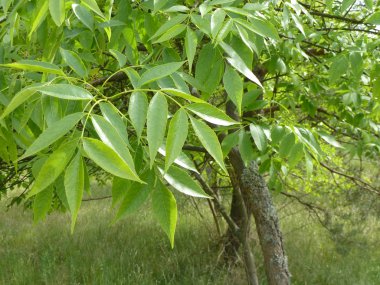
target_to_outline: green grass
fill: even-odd
[[[211,217],[206,208],[201,207],[206,219],[202,220],[188,204],[180,214],[177,230],[175,248],[171,250],[167,238],[150,216],[148,211],[142,211],[113,225],[108,224],[114,214],[110,210],[110,201],[85,202],[81,209],[75,233],[70,235],[70,219],[67,214],[53,213],[43,222],[33,226],[31,211],[24,211],[20,208],[13,208],[9,211],[0,210],[0,283],[5,285],[18,284],[163,284],[246,284],[243,271],[237,267],[228,269],[217,265],[219,250],[219,241]],[[379,284],[380,276],[380,251],[376,246],[375,231],[368,233],[368,239],[372,238],[365,247],[353,247],[344,255],[337,253],[335,246],[324,229],[307,218],[304,212],[293,215],[287,210],[281,212],[283,229],[293,277],[293,284]],[[252,235],[254,247],[257,251],[257,237]],[[263,278],[263,267],[259,266],[260,278]],[[300,228],[306,222],[307,226]]]

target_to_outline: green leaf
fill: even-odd
[[[279,147],[279,154],[282,158],[286,158],[289,155],[290,151],[294,145],[295,143],[295,135],[292,133],[290,133],[286,135],[282,140]]]
[[[242,129],[239,132],[239,149],[240,153],[245,165],[247,166],[254,158],[255,152],[251,141],[250,134]]]
[[[226,12],[222,9],[219,8],[215,10],[211,17],[211,33],[213,38],[215,38],[218,34],[223,24],[224,20],[226,16]]]
[[[133,92],[130,99],[128,113],[131,120],[131,122],[136,131],[137,138],[140,140],[141,135],[144,128],[147,116],[148,108],[148,100],[146,94],[142,92]]]
[[[101,102],[99,105],[103,116],[116,130],[120,136],[127,145],[129,145],[128,134],[126,127],[122,118],[119,114],[118,110],[113,104],[106,102]]]
[[[163,24],[150,39],[151,40],[157,38],[163,34],[168,30],[174,26],[178,24],[183,22],[188,16],[187,14],[179,14]]]
[[[127,180],[122,179],[116,186],[119,188],[118,191],[122,191],[123,199],[121,203],[118,211],[115,217],[115,221],[121,218],[126,215],[128,215],[134,212],[139,209],[144,202],[145,202],[149,195],[152,191],[154,187],[155,179],[154,171],[147,171],[149,172],[141,177],[148,183],[142,184],[134,182],[130,182]]]
[[[186,29],[186,25],[182,24],[178,24],[172,27],[168,30],[160,37],[157,40],[153,41],[153,44],[158,43],[164,42],[169,40],[175,37],[180,34]]]
[[[81,0],[81,2],[82,4],[90,9],[102,18],[105,19],[105,17],[103,13],[101,11],[96,1],[97,0]]]
[[[165,173],[163,169],[159,168],[159,170],[163,176],[166,181],[173,187],[180,192],[190,196],[204,198],[211,198],[203,190],[199,184],[193,180],[193,178],[185,171],[181,169],[174,166],[171,166],[167,172]]]
[[[83,161],[81,156],[79,152],[78,152],[66,169],[64,179],[65,191],[68,204],[72,219],[71,227],[71,231],[73,233],[78,213],[82,200],[84,189],[84,172]]]
[[[0,64],[0,66],[5,67],[19,69],[27,71],[36,72],[41,72],[54,74],[61,75],[65,75],[61,69],[57,66],[53,64],[46,62],[39,61],[33,60],[21,60],[21,61],[5,64]]]
[[[158,149],[162,144],[165,134],[168,112],[168,106],[167,101],[165,96],[160,93],[156,93],[152,99],[149,105],[147,117],[147,137],[149,150],[150,160],[150,165],[152,168]]]
[[[108,146],[112,148],[128,165],[132,172],[137,176],[135,171],[133,159],[129,151],[128,146],[125,142],[112,124],[102,117],[97,115],[92,115],[91,119],[96,132],[102,141],[104,143]]]
[[[213,130],[207,125],[203,122],[190,117],[193,128],[197,136],[202,144],[208,152],[215,160],[225,172],[227,172],[226,168],[224,164],[223,154],[221,148],[218,138]]]
[[[319,133],[318,131],[319,136],[325,141],[329,144],[337,148],[343,148],[343,146],[332,136],[324,132],[320,131]]]
[[[275,27],[268,21],[255,17],[253,19],[253,17],[249,19],[249,22],[237,18],[233,20],[245,28],[255,33],[264,37],[267,37],[277,41],[281,39],[280,38]]]
[[[174,160],[174,163],[180,166],[185,169],[198,173],[198,171],[195,166],[194,163],[185,153],[181,152],[178,157]],[[160,147],[158,151],[161,155],[166,156],[166,146],[164,145]]]
[[[242,59],[236,52],[232,47],[221,41],[220,45],[229,56],[227,60],[232,66],[250,80],[258,85],[263,88],[263,87],[259,80],[247,66]]]
[[[66,64],[70,66],[71,69],[81,77],[83,78],[87,77],[88,73],[87,69],[85,65],[78,55],[75,52],[66,50],[62,48],[60,48],[60,52],[63,59],[66,63]]]
[[[341,13],[343,13],[353,5],[356,1],[357,0],[343,0],[340,8]]]
[[[195,32],[189,27],[187,27],[187,30],[185,40],[185,49],[188,63],[189,67],[190,75],[192,72],[192,66],[196,51],[198,40],[198,39]]]
[[[230,152],[232,148],[239,144],[240,133],[238,132],[233,132],[224,137],[223,142],[222,140],[221,146],[224,156],[227,156],[229,152]]]
[[[166,144],[165,170],[166,172],[170,166],[180,154],[182,152],[182,148],[186,140],[188,132],[188,120],[186,111],[181,108],[175,114],[171,120],[169,126]]]
[[[34,18],[32,24],[31,29],[28,36],[30,38],[35,30],[40,26],[45,19],[46,18],[49,7],[49,2],[47,1],[41,1],[41,6],[38,6],[38,12],[36,16]]]
[[[310,130],[303,128],[299,128],[295,127],[294,129],[294,133],[297,135],[298,139],[308,147],[315,155],[320,156],[324,155],[324,153],[320,147],[313,134]]]
[[[36,195],[33,202],[33,206],[34,222],[37,222],[44,219],[50,210],[53,196],[53,189],[55,189],[51,186],[46,189],[42,191],[37,194]]]
[[[76,3],[72,4],[72,8],[77,18],[88,28],[92,31],[93,31],[94,27],[94,18],[92,14],[84,7],[79,4],[74,4]]]
[[[365,23],[377,25],[380,25],[380,11],[377,11],[379,12],[374,13],[369,17],[366,19]]]
[[[217,43],[217,44],[223,41],[231,31],[233,26],[233,20],[229,19],[222,27],[219,32],[216,38],[217,39],[213,41]]]
[[[136,70],[132,68],[127,68],[129,67],[125,68],[122,71],[126,73],[132,85],[135,89],[139,88],[139,84],[138,84],[140,80],[140,76]]]
[[[262,128],[260,126],[252,124],[250,124],[250,131],[256,145],[259,150],[259,151],[263,151],[266,149],[267,145],[266,137],[264,132]]]
[[[286,133],[285,127],[276,125],[276,126],[273,127],[271,131],[271,135],[272,143],[275,144],[279,143]]]
[[[118,62],[120,68],[124,67],[126,65],[127,61],[127,57],[122,53],[118,51],[113,49],[109,49],[109,52],[115,57]]]
[[[242,79],[236,71],[232,68],[228,66],[227,66],[225,70],[224,76],[223,79],[224,87],[230,100],[234,103],[237,108],[239,115],[240,116],[241,116],[243,93],[243,81]]]
[[[113,149],[102,142],[96,139],[90,138],[82,138],[83,145],[83,149],[87,156],[103,169],[111,174],[125,179],[132,180],[143,183],[140,179],[134,172],[131,168]]]
[[[77,124],[84,114],[80,112],[81,113],[76,113],[66,116],[60,120],[53,123],[42,133],[39,136],[29,147],[26,151],[20,158],[20,160],[35,154],[42,150],[46,148],[53,143],[63,136],[73,128]]]
[[[168,63],[160,65],[150,68],[141,75],[141,78],[139,82],[139,86],[142,86],[148,83],[155,81],[159,79],[170,75],[176,71],[182,66],[184,62],[170,62],[172,63]]]
[[[0,117],[0,119],[3,119],[16,109],[18,107],[33,96],[37,91],[34,87],[27,87],[18,92],[12,99],[11,101],[6,107],[4,111]]]
[[[47,85],[39,87],[36,87],[35,89],[45,95],[46,95],[58,98],[70,100],[90,100],[94,99],[90,92],[85,89],[81,88],[81,87],[69,84],[50,84],[52,85]]]
[[[344,56],[339,56],[341,57],[336,57],[332,63],[329,70],[329,79],[332,84],[338,81],[341,76],[347,72],[348,68],[348,63],[349,65],[348,59]]]
[[[58,27],[61,26],[65,19],[65,0],[49,0],[49,8],[50,14],[53,20]]]
[[[225,126],[229,126],[231,125],[238,124],[240,123],[232,119],[219,109],[210,104],[206,103],[192,103],[194,104],[187,105],[186,108],[203,119],[213,124]]]
[[[373,2],[375,1],[371,0],[364,0],[365,4],[369,10],[372,10],[373,8]],[[380,18],[380,11],[379,13],[379,20]]]
[[[112,182],[112,190],[111,188],[112,196],[112,206],[114,206],[120,202],[121,201],[122,201],[126,193],[126,190],[130,188],[132,183],[135,183],[132,181],[120,178],[121,177],[114,176]]]
[[[304,148],[302,143],[296,143],[292,148],[289,154],[289,156],[288,163],[291,168],[295,167],[299,161],[303,158],[304,154],[303,148]]]
[[[39,193],[44,190],[54,182],[65,169],[73,154],[78,144],[78,140],[72,140],[72,141],[65,143],[52,153],[44,163],[41,168],[30,191],[27,196],[28,198]]]
[[[160,225],[169,238],[172,249],[174,246],[174,241],[175,231],[177,220],[177,206],[176,201],[174,196],[162,183],[158,183],[156,188],[152,194],[152,208],[154,217],[157,219]]]
[[[200,52],[199,52],[195,70],[195,79],[199,82],[202,87],[202,91],[204,91],[210,94],[214,92],[218,88],[220,81],[223,77],[224,65],[223,57],[218,49],[214,48],[211,43],[203,46]]]
[[[171,88],[164,88],[160,91],[163,92],[167,94],[182,98],[189,101],[197,103],[206,103],[205,101],[201,99],[190,94],[188,94],[180,90],[175,89]]]

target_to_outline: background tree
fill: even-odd
[[[3,68],[0,75],[1,89],[0,148],[2,193],[21,186],[26,190],[13,202],[24,202],[33,207],[36,220],[43,219],[52,207],[63,207],[71,212],[73,231],[84,192],[90,192],[90,176],[112,181],[112,200],[119,207],[116,220],[133,212],[149,200],[154,214],[173,246],[177,212],[174,190],[190,196],[209,199],[211,209],[220,213],[228,225],[224,246],[226,261],[235,262],[241,245],[249,284],[257,284],[256,268],[248,238],[251,214],[255,221],[269,284],[290,284],[290,276],[277,215],[271,197],[271,191],[299,199],[288,190],[315,191],[315,178],[323,169],[369,192],[379,193],[368,172],[356,171],[351,162],[355,158],[369,160],[378,158],[380,148],[379,131],[380,66],[378,28],[380,17],[377,1],[327,1],[310,4],[294,1],[245,1],[217,0],[200,3],[196,1],[97,1],[93,0],[71,1],[59,0],[41,1],[2,1],[0,62]],[[219,196],[219,190],[230,187],[233,191],[230,212]]]

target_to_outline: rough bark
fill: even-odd
[[[240,178],[239,182],[243,198],[247,205],[248,211],[252,211],[254,217],[264,259],[265,270],[269,285],[286,285],[290,284],[290,274],[288,268],[287,258],[285,253],[282,236],[279,225],[277,213],[272,201],[271,195],[264,179],[259,173],[257,165],[254,161],[246,168],[237,149],[233,149],[229,155],[230,162],[236,173],[240,173]]]

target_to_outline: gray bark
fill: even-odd
[[[286,285],[290,284],[290,274],[288,268],[287,258],[285,253],[282,235],[280,229],[277,213],[271,197],[270,192],[263,177],[260,174],[256,162],[252,161],[248,167],[245,166],[237,149],[233,149],[229,155],[230,162],[236,173],[240,173],[240,178],[239,182],[242,195],[247,207],[247,212],[253,214],[255,221],[261,248],[263,253],[265,270],[269,285]]]

